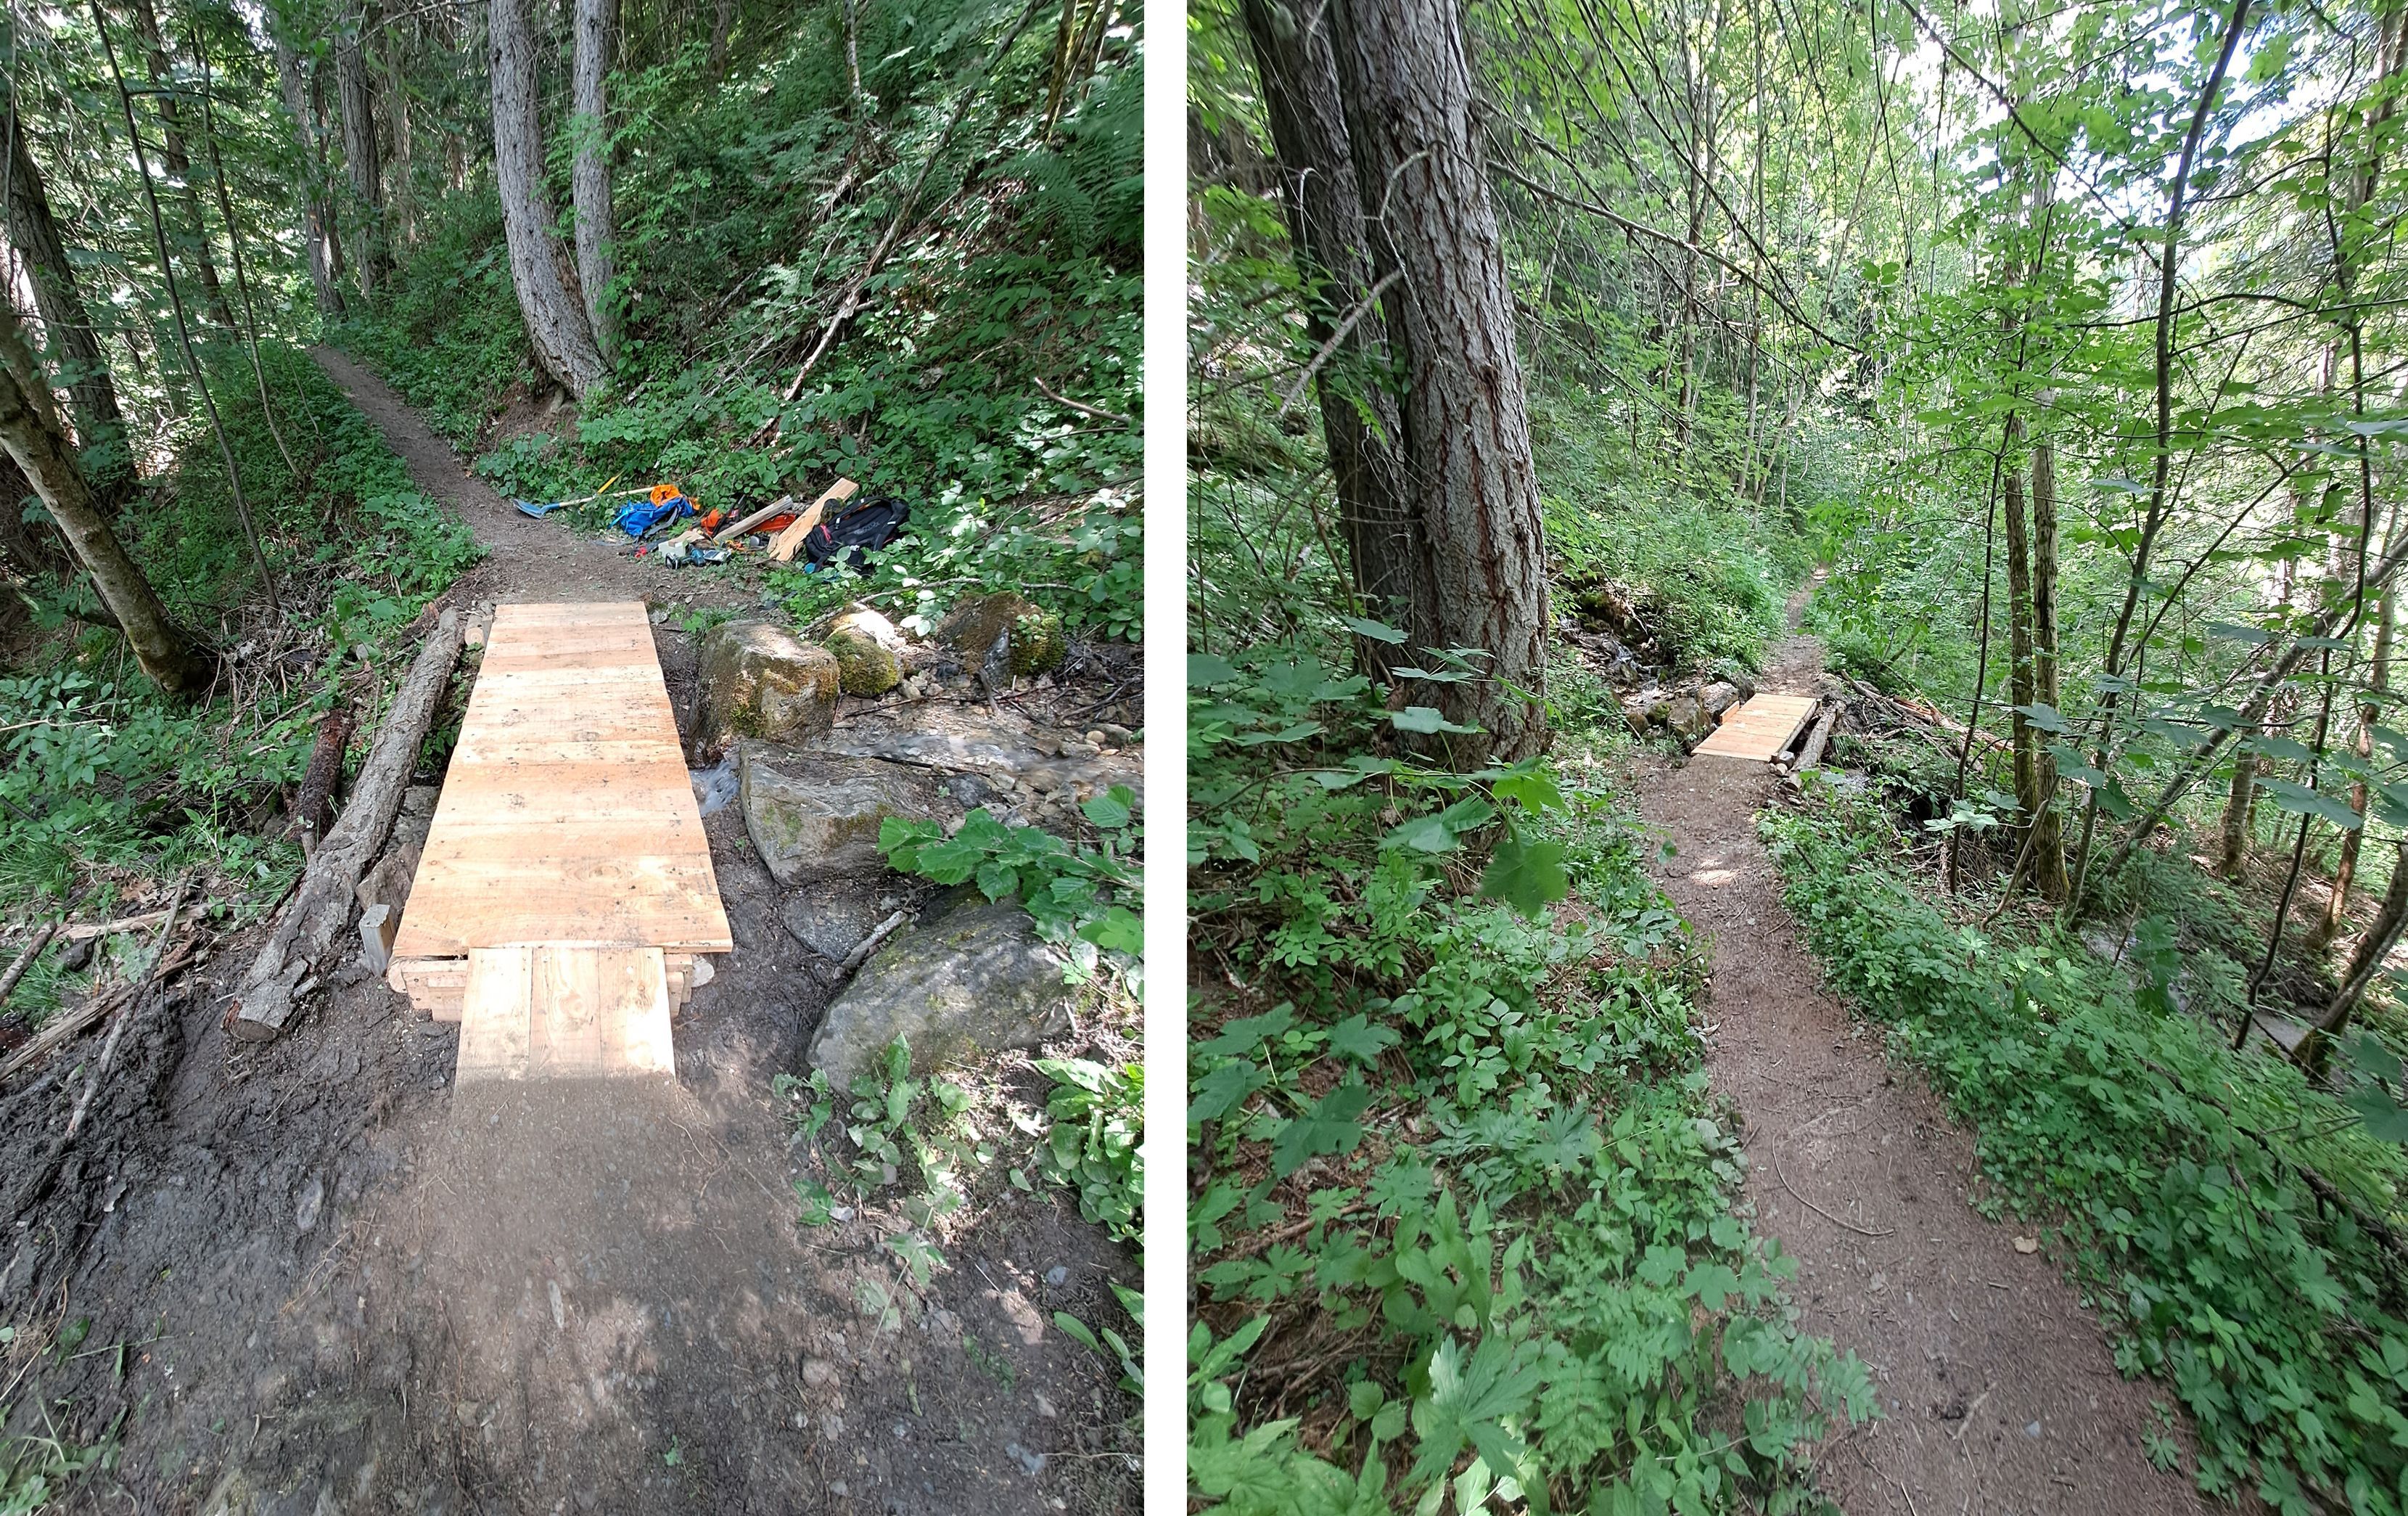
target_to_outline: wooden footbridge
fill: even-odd
[[[437,1019],[461,1021],[459,1079],[675,1074],[669,1018],[690,996],[704,955],[729,951],[733,945],[643,604],[623,602],[503,605],[496,609],[480,671],[394,940],[387,982]]]

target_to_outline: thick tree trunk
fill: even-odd
[[[367,37],[375,24],[372,7],[364,5],[347,18],[348,34],[336,41],[335,55],[339,115],[347,178],[351,194],[352,259],[363,297],[373,300],[387,270],[383,236],[382,178],[375,122],[375,103],[366,51]]]
[[[89,477],[106,515],[113,517],[136,480],[125,440],[125,427],[111,373],[98,340],[51,209],[43,178],[27,149],[23,127],[13,112],[1,127],[9,137],[7,216],[9,241],[25,263],[48,344],[57,363],[56,380],[68,393]]]
[[[603,380],[606,371],[584,311],[563,275],[560,253],[551,234],[552,216],[543,190],[543,139],[538,120],[535,51],[523,0],[491,0],[489,10],[490,66],[496,174],[514,286],[534,352],[544,371],[580,398]]]
[[[2390,883],[2376,916],[2357,948],[2333,998],[2319,1018],[2315,1030],[2325,1038],[2336,1037],[2345,1027],[2353,1012],[2402,933],[2403,920],[2408,920],[2408,839],[2398,844]],[[2320,1066],[2325,1050],[2321,1044],[2309,1054],[2313,1064]]]
[[[611,308],[613,219],[607,80],[615,54],[619,20],[617,0],[575,0],[572,76],[572,130],[577,145],[572,173],[576,262],[584,311],[598,352],[607,360],[616,348],[616,325]]]
[[[2057,605],[2058,528],[2053,445],[2043,440],[2034,445],[2032,455],[2033,576],[2031,612],[2035,699],[2054,709],[2061,709]],[[2042,746],[2034,752],[2034,786],[2041,801],[2032,845],[2032,876],[2044,899],[2062,902],[2068,889],[2062,817],[2056,804],[2057,772],[2056,757]],[[2054,394],[2044,393],[2041,399],[2043,411],[2053,407]]]
[[[13,310],[0,300],[0,444],[22,469],[91,576],[97,593],[120,624],[140,668],[161,688],[176,693],[195,689],[208,678],[208,665],[170,618],[140,569],[134,563],[106,520],[47,392],[29,394],[17,376],[35,369],[33,355]]]
[[[308,89],[298,54],[280,33],[275,39],[280,94],[291,116],[302,160],[301,210],[305,255],[321,315],[339,319],[345,311],[330,243],[330,224],[324,192],[323,164]]]
[[[190,238],[189,254],[211,321],[231,332],[236,325],[221,285],[213,255],[211,236],[191,172],[191,163],[174,88],[172,65],[151,0],[134,0],[134,10],[162,132],[162,161],[173,184]]]
[[[1428,650],[1469,649],[1486,654],[1480,680],[1429,686],[1426,697],[1455,722],[1477,723],[1484,734],[1446,744],[1455,763],[1513,760],[1544,747],[1543,664],[1547,614],[1542,534],[1510,286],[1472,117],[1472,91],[1457,0],[1330,0],[1328,13],[1358,191],[1371,236],[1371,273],[1399,273],[1385,294],[1388,337],[1404,357],[1404,454],[1435,575]]]
[[[1330,350],[1314,380],[1353,584],[1364,614],[1405,628],[1416,646],[1428,645],[1436,631],[1425,618],[1437,599],[1433,562],[1409,500],[1401,445],[1403,426],[1393,385],[1385,382],[1387,326],[1373,293],[1364,221],[1324,7],[1305,11],[1297,0],[1244,0],[1244,15],[1262,82],[1294,254],[1304,293],[1305,334],[1316,353]],[[1397,645],[1363,637],[1356,645],[1365,671],[1383,681],[1407,657]]]

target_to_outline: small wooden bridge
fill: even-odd
[[[387,982],[437,1019],[462,1021],[459,1079],[674,1074],[669,1016],[691,996],[699,955],[729,951],[733,945],[643,604],[620,602],[506,605],[496,608],[483,659],[394,944]]]
[[[1787,748],[1817,707],[1818,701],[1810,697],[1758,693],[1727,714],[1720,726],[1695,749],[1692,756],[1717,756],[1770,763]]]

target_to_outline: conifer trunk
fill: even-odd
[[[345,311],[331,246],[331,224],[324,191],[323,161],[307,82],[299,56],[280,32],[274,38],[280,93],[293,123],[302,160],[301,212],[305,256],[321,316],[339,319]]]
[[[2041,440],[2032,447],[2031,491],[2033,552],[2031,614],[2035,698],[2038,702],[2061,711],[2057,604],[2058,528],[2053,444]],[[2063,902],[2068,888],[2062,817],[2057,806],[2057,771],[2056,757],[2037,743],[2033,755],[2034,788],[2039,801],[2031,846],[2033,878],[2044,900]],[[2054,406],[2053,392],[2041,397],[2043,413]]]
[[[576,264],[584,311],[598,352],[606,361],[615,350],[617,335],[609,288],[614,273],[611,245],[615,237],[606,81],[615,55],[619,21],[617,0],[574,0],[572,127],[578,144],[572,172]]]
[[[580,399],[602,380],[605,370],[585,313],[563,272],[561,252],[552,236],[552,215],[543,187],[543,140],[538,117],[535,50],[524,0],[489,0],[490,74],[496,176],[514,287],[534,354],[544,371]]]
[[[208,663],[173,622],[145,576],[129,556],[106,518],[46,389],[29,393],[18,376],[37,371],[22,325],[6,301],[0,301],[0,443],[42,501],[89,574],[101,599],[118,622],[140,668],[161,688],[177,694],[195,689],[209,676]]]
[[[363,297],[373,301],[388,269],[383,239],[383,201],[381,167],[376,129],[374,98],[366,52],[368,35],[375,24],[372,7],[362,6],[348,18],[348,34],[337,40],[335,51],[338,108],[347,178],[352,197],[352,260]]]
[[[151,0],[134,0],[133,7],[162,132],[162,161],[177,188],[175,192],[190,238],[192,265],[210,321],[231,332],[236,324],[222,290],[214,260],[211,237],[192,173],[190,156],[173,83],[172,65]]]
[[[1314,381],[1353,586],[1363,614],[1403,627],[1414,646],[1426,646],[1436,634],[1426,614],[1437,599],[1434,564],[1407,496],[1401,444],[1403,426],[1393,386],[1383,382],[1388,345],[1386,323],[1373,291],[1362,198],[1358,193],[1325,10],[1305,11],[1295,0],[1244,0],[1244,16],[1261,79],[1294,256],[1302,288],[1306,337],[1315,354],[1330,350]],[[1383,682],[1406,658],[1403,648],[1361,637],[1356,648],[1364,671]]]
[[[131,460],[124,447],[125,427],[110,368],[102,350],[57,224],[43,177],[27,149],[23,125],[12,110],[0,128],[8,134],[7,235],[24,263],[50,349],[60,359],[57,381],[69,396],[79,441],[87,453],[99,452],[88,462],[89,477],[106,515],[112,517],[136,481]]]
[[[1434,573],[1426,650],[1470,649],[1485,654],[1478,680],[1413,687],[1408,697],[1483,732],[1443,744],[1451,762],[1471,764],[1533,756],[1545,746],[1543,652],[1547,614],[1543,541],[1510,286],[1473,119],[1473,95],[1457,0],[1330,0],[1327,12],[1375,285],[1396,271],[1384,298],[1389,339],[1403,358],[1403,452]]]

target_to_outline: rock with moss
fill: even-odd
[[[795,744],[826,734],[832,726],[842,678],[838,657],[826,648],[805,642],[782,626],[759,619],[722,623],[702,637],[699,652],[703,743],[712,745],[744,736]]]
[[[884,818],[950,819],[965,811],[935,772],[882,759],[790,752],[764,743],[746,741],[738,744],[738,802],[749,838],[781,888],[878,872],[887,865],[877,840]]]
[[[810,1046],[808,1061],[840,1090],[871,1067],[897,1035],[907,1038],[914,1075],[972,1064],[1001,1051],[1038,1047],[1070,1030],[1078,990],[1065,981],[1066,957],[1038,937],[1027,911],[1016,899],[991,903],[971,889],[939,902],[930,917],[894,934],[831,1004]]]
[[[1008,658],[1012,674],[1025,677],[1051,671],[1061,665],[1068,651],[1060,615],[1050,612],[1032,610],[1015,619],[1009,631]]]
[[[840,628],[828,634],[824,645],[837,660],[842,693],[858,698],[872,699],[885,694],[899,686],[903,673],[898,655],[862,631]]]
[[[1039,607],[1014,592],[1005,591],[968,598],[957,603],[934,629],[933,641],[960,654],[966,663],[975,666],[1025,617],[1042,614]]]

